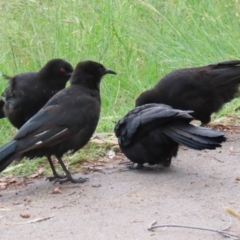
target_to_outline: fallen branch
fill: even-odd
[[[220,234],[224,236],[225,237],[234,237],[238,239],[240,239],[240,236],[235,235],[227,232],[225,230],[229,229],[231,225],[231,220],[229,226],[223,230],[218,230],[206,228],[197,227],[193,226],[182,225],[172,224],[156,225],[157,223],[157,221],[153,221],[153,222],[149,224],[148,229],[149,231],[153,231],[153,229],[158,228],[170,227],[183,228],[199,230],[206,231],[215,232]]]

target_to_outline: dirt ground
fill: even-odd
[[[169,169],[154,169],[147,171],[140,170],[128,171],[124,164],[120,164],[119,160],[106,164],[101,171],[94,172],[87,175],[79,174],[73,175],[88,177],[90,181],[79,185],[70,184],[60,185],[54,185],[44,179],[32,180],[22,179],[25,183],[18,187],[1,191],[0,204],[0,219],[1,239],[90,239],[106,240],[117,239],[150,240],[169,239],[187,240],[210,239],[225,239],[218,233],[179,228],[158,228],[153,231],[148,230],[149,224],[155,220],[160,224],[178,224],[222,230],[228,226],[230,216],[225,212],[224,207],[230,207],[240,213],[240,134],[228,135],[228,142],[224,144],[223,148],[213,151],[204,151],[200,152],[182,148],[177,158]],[[240,235],[240,220],[233,218],[229,232]],[[122,160],[127,161],[123,155]]]

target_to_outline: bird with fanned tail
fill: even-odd
[[[137,167],[141,167],[146,163],[151,165],[160,164],[168,168],[171,164],[172,157],[176,157],[180,144],[192,149],[198,150],[209,149],[215,149],[221,146],[222,141],[223,142],[227,140],[222,132],[190,124],[190,121],[194,119],[191,115],[193,111],[187,111],[179,110],[163,104],[145,104],[145,105],[137,107],[126,114],[115,126],[114,130],[121,150],[130,161],[137,164]]]

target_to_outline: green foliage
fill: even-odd
[[[141,92],[151,87],[164,75],[173,69],[190,66],[198,66],[214,62],[239,58],[240,40],[240,5],[237,0],[228,1],[224,0],[209,1],[187,0],[105,0],[101,1],[93,0],[86,1],[80,0],[2,0],[0,4],[0,72],[11,75],[27,71],[37,70],[51,58],[64,58],[75,66],[77,62],[89,59],[102,62],[106,66],[118,72],[118,76],[106,76],[101,86],[102,104],[102,113],[98,131],[113,131],[114,123],[134,106],[134,100]],[[1,120],[1,131],[0,144],[4,143],[12,136],[9,123]],[[233,103],[226,104],[225,108],[219,114],[233,114],[240,103],[239,99],[235,99]],[[0,90],[5,87],[6,81],[0,78]]]

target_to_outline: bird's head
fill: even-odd
[[[44,67],[40,70],[40,74],[44,75],[48,79],[52,81],[61,81],[61,80],[66,83],[70,78],[73,72],[73,68],[71,64],[66,61],[62,59],[53,59],[49,61],[48,61]]]
[[[94,84],[98,85],[100,82],[102,77],[107,74],[117,74],[114,71],[106,68],[101,64],[97,62],[91,61],[85,61],[83,62],[79,62],[76,67],[73,74],[72,73],[71,83],[74,84],[79,84],[77,83],[85,84],[89,85],[88,84],[92,85]]]

